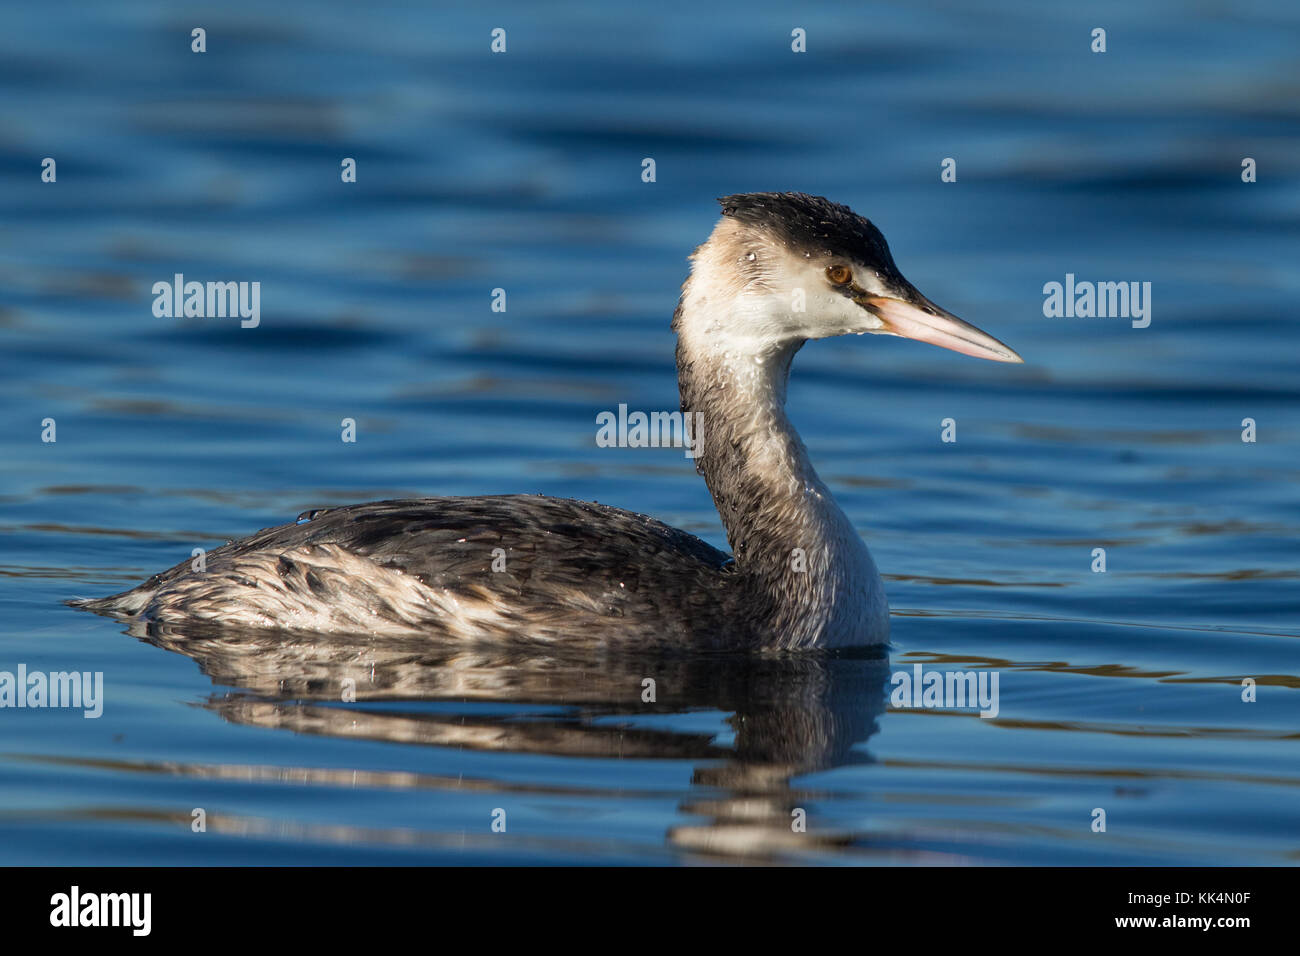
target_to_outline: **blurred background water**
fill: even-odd
[[[0,461],[0,669],[103,671],[105,712],[0,709],[0,863],[663,863],[736,859],[848,863],[1295,864],[1300,858],[1299,412],[1300,8],[1286,2],[730,4],[486,4],[470,9],[413,2],[168,4],[10,4],[0,15]],[[596,448],[598,411],[677,407],[670,318],[690,250],[705,237],[727,192],[798,188],[848,203],[884,230],[902,270],[926,295],[1019,349],[1026,366],[996,366],[903,340],[867,337],[811,343],[796,360],[789,404],[815,462],[872,547],[895,609],[891,660],[598,660],[357,641],[188,633],[141,641],[60,601],[119,590],[191,554],[318,506],[397,496],[532,492],[592,499],[649,513],[726,547],[709,495],[679,450]],[[914,666],[999,672],[1000,716],[888,707],[888,673]],[[151,286],[180,272],[190,279],[260,281],[262,325],[245,330],[233,319],[155,319]],[[1043,317],[1043,285],[1065,278],[1152,282],[1152,321]],[[641,703],[643,677],[657,678],[659,702]],[[340,182],[342,158],[357,159],[358,182]],[[1092,28],[1107,29],[1107,53],[1090,52]],[[338,700],[343,677],[358,681],[358,701]],[[207,29],[207,53],[190,52],[193,27]],[[507,30],[507,53],[489,52],[494,27]],[[57,159],[57,183],[39,181],[45,156]],[[943,158],[957,160],[957,183],[939,181]],[[494,287],[508,290],[508,312],[490,311]],[[1258,183],[1242,183],[1242,158],[1258,162]],[[793,28],[807,30],[807,53],[791,52]],[[657,182],[641,182],[642,158],[656,159]],[[1242,678],[1258,682],[1258,702],[1242,702]],[[44,418],[57,420],[57,443],[40,441]],[[191,832],[193,808],[207,811],[207,833]],[[341,443],[340,420],[351,417],[360,437]],[[952,417],[958,441],[940,442],[940,421]],[[1256,420],[1258,442],[1241,441],[1243,418]]]

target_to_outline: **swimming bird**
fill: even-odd
[[[803,193],[748,193],[721,198],[722,214],[708,240],[695,250],[674,317],[681,410],[699,421],[695,458],[725,527],[732,554],[644,515],[595,503],[535,495],[421,498],[318,509],[208,552],[204,571],[186,561],[121,594],[75,604],[137,623],[422,636],[461,640],[516,640],[584,645],[724,649],[802,649],[881,645],[889,639],[889,611],[882,579],[862,538],[816,473],[784,409],[791,359],[808,340],[863,333],[902,336],[997,362],[1022,362],[1011,348],[925,299],[901,274],[879,229],[846,206]]]

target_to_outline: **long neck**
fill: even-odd
[[[773,641],[784,648],[884,642],[888,631],[888,612],[879,576],[865,545],[814,470],[802,442],[786,416],[784,405],[791,359],[803,344],[802,340],[762,347],[732,343],[736,348],[708,349],[691,331],[700,327],[682,312],[692,306],[684,294],[676,325],[679,330],[677,357],[682,411],[701,415],[696,459],[725,527],[734,557],[753,605],[744,609],[763,618]]]

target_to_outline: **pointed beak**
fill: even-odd
[[[979,358],[1011,363],[1023,363],[1023,359],[1013,350],[995,338],[935,305],[913,289],[907,288],[906,299],[882,296],[870,296],[857,300],[884,323],[885,327],[877,331],[936,345]]]

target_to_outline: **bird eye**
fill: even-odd
[[[848,266],[842,265],[828,267],[827,271],[827,275],[830,281],[836,285],[846,285],[852,278],[852,271]]]

